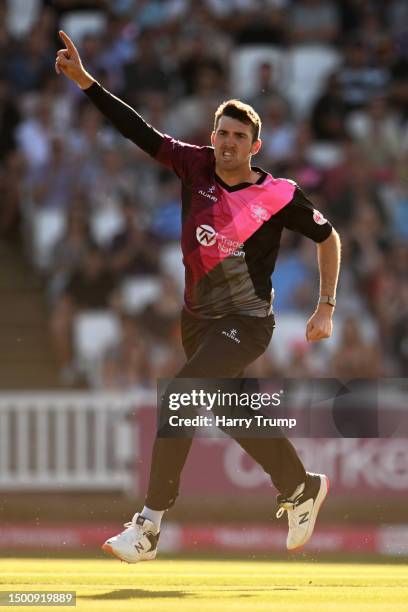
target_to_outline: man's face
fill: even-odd
[[[260,140],[253,141],[253,137],[252,126],[230,117],[222,115],[219,120],[216,131],[211,133],[211,142],[214,148],[216,163],[218,168],[225,171],[235,171],[250,165],[250,157],[259,151],[261,144]]]

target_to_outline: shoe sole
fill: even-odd
[[[310,522],[310,526],[305,537],[304,541],[300,544],[294,547],[287,549],[291,551],[302,549],[301,548],[308,542],[311,537],[313,533],[318,514],[321,506],[325,500],[329,491],[330,487],[330,482],[328,476],[323,476],[321,479],[322,483],[318,494],[316,498],[314,512]],[[322,487],[323,481],[325,486]]]
[[[123,559],[117,555],[112,546],[106,543],[104,543],[101,547],[101,549],[105,552],[110,554],[118,559],[122,561]]]
[[[120,556],[119,555],[113,548],[110,544],[106,543],[104,543],[101,547],[102,550],[107,553],[110,554],[121,561],[131,564],[136,563],[143,561],[147,561],[154,560],[156,557],[156,549],[153,553],[151,557],[146,557],[142,559],[140,559],[136,561],[130,561]],[[146,553],[147,556],[150,553]]]

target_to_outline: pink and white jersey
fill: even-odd
[[[155,158],[174,171],[182,181],[182,251],[186,272],[185,305],[190,312],[200,317],[219,317],[232,313],[263,317],[271,312],[273,295],[271,277],[274,268],[283,226],[298,231],[318,242],[327,238],[331,231],[331,226],[323,216],[315,210],[293,181],[274,177],[259,168],[252,168],[261,174],[256,184],[244,183],[229,188],[216,174],[213,147],[199,147],[182,143],[164,135],[163,142]]]

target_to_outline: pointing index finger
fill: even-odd
[[[68,50],[74,53],[77,53],[77,50],[73,42],[70,38],[64,31],[60,30],[59,34],[64,43],[65,43]]]

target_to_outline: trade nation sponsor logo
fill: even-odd
[[[216,242],[219,251],[227,255],[230,255],[238,257],[245,257],[244,244],[241,242],[227,238],[226,236],[215,230],[212,226],[205,224],[201,224],[196,229],[196,236],[197,240],[202,246],[207,247],[213,246]]]
[[[196,237],[199,243],[203,246],[208,247],[214,245],[217,238],[217,234],[213,227],[203,224],[198,226],[196,230]]]

